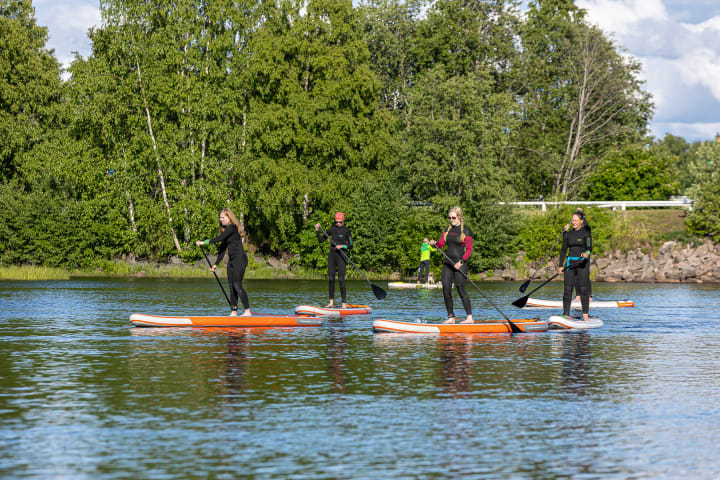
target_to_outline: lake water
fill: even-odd
[[[441,291],[389,290],[386,300],[377,301],[367,281],[349,281],[349,302],[373,306],[373,315],[327,320],[322,327],[275,329],[159,329],[130,327],[128,316],[134,312],[165,314],[227,314],[227,303],[212,276],[206,280],[82,280],[39,282],[0,282],[0,478],[145,479],[196,478],[359,479],[391,478],[574,479],[720,479],[720,312],[720,285],[593,284],[597,300],[632,299],[637,307],[590,311],[606,321],[603,328],[586,332],[445,336],[372,333],[372,318],[441,319],[445,314]],[[246,281],[253,311],[290,314],[298,304],[325,304],[326,281]],[[516,283],[478,285],[509,318],[549,317],[551,310],[517,310],[510,302],[522,296]],[[472,286],[468,285],[476,319],[502,318]],[[561,285],[552,283],[532,296],[560,300]],[[456,293],[456,314],[463,311]]]

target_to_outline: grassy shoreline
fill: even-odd
[[[180,279],[205,278],[212,276],[205,265],[200,263],[192,264],[174,263],[162,264],[150,262],[129,262],[122,260],[106,260],[91,268],[83,269],[70,269],[30,265],[12,266],[0,266],[0,280],[29,281],[56,280],[68,280],[74,278],[176,278]],[[685,210],[661,209],[653,210],[631,210],[620,212],[614,212],[610,222],[604,225],[592,225],[596,228],[604,228],[610,232],[604,251],[617,250],[627,251],[636,248],[655,250],[666,241],[673,240],[685,243],[691,240],[685,235],[684,220],[686,214]],[[280,279],[317,280],[326,278],[326,270],[314,270],[284,265],[274,268],[265,263],[257,263],[251,260],[246,273],[245,279]],[[372,280],[384,281],[397,279],[397,274],[393,275],[389,272],[363,272]],[[521,273],[532,270],[526,261],[511,265]],[[352,268],[347,269],[347,279],[362,280],[362,276]],[[475,272],[470,278],[481,280],[486,277],[480,272]],[[217,273],[220,278],[224,280],[226,274],[224,269],[220,268]],[[528,212],[528,215],[538,215],[540,212]]]

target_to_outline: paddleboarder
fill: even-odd
[[[315,224],[315,228],[318,240],[321,244],[329,238],[331,239],[331,247],[328,256],[329,303],[326,308],[334,308],[335,278],[336,272],[340,289],[342,308],[347,308],[347,300],[345,279],[348,250],[352,248],[353,244],[351,234],[349,230],[345,225],[345,215],[341,212],[336,212],[335,217],[335,224],[324,233],[320,232],[321,224]]]
[[[426,236],[423,241],[420,251],[420,265],[418,269],[418,276],[417,283],[428,283],[428,276],[430,273],[430,259],[431,253],[436,249],[429,245],[429,240]]]
[[[574,212],[572,216],[572,229],[564,234],[559,259],[558,274],[564,274],[563,315],[569,317],[574,288],[579,295],[581,303],[584,321],[588,321],[589,315],[590,280],[589,276],[590,268],[590,255],[592,251],[592,239],[590,230],[583,227],[583,215],[579,212]],[[574,267],[566,271],[566,267]]]
[[[231,316],[237,316],[238,304],[239,297],[244,309],[242,316],[251,316],[248,296],[242,285],[245,271],[248,264],[248,258],[244,248],[242,238],[243,230],[231,209],[223,208],[219,215],[219,226],[220,234],[212,239],[196,241],[197,246],[219,243],[217,259],[210,269],[214,272],[227,250],[228,256],[227,274],[230,296]]]
[[[429,241],[430,246],[440,248],[447,245],[446,257],[442,266],[441,280],[444,300],[447,312],[449,318],[443,323],[456,323],[452,295],[452,287],[454,283],[462,301],[467,318],[460,323],[473,323],[471,304],[466,289],[466,285],[468,269],[467,262],[472,252],[473,241],[471,232],[468,227],[464,225],[464,221],[460,207],[456,206],[450,209],[448,215],[450,224],[438,241],[433,240]]]
[[[580,214],[582,218],[582,228],[585,228],[591,235],[591,228],[588,223],[586,216],[582,208],[578,207],[575,211]],[[564,231],[567,232],[572,226],[572,222],[568,222],[564,227]],[[591,303],[592,301],[592,289],[590,284],[589,291],[589,297]],[[575,301],[579,302],[580,300],[579,294],[575,297]]]

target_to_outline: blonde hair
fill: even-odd
[[[460,206],[455,206],[450,209],[448,213],[449,215],[454,213],[460,221],[460,228],[461,232],[460,239],[461,243],[465,239],[464,228],[464,220]],[[451,222],[446,231],[443,235],[443,240],[446,241],[447,234],[452,227],[452,223]]]
[[[241,237],[245,234],[241,226],[236,217],[230,208],[223,208],[220,213],[225,213],[231,222],[231,223],[235,225],[239,234]],[[224,232],[225,228],[220,222],[220,233]]]

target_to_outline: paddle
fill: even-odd
[[[465,273],[461,270],[455,270],[462,274],[465,277],[467,281],[471,283],[492,306],[502,315],[509,325],[512,333],[522,333],[522,330],[509,319],[488,297]],[[442,248],[434,247],[442,253],[448,261],[454,264]]]
[[[226,299],[228,303],[231,307],[232,309],[232,305],[228,296],[224,288],[215,271],[213,269],[212,271]],[[201,252],[202,250],[203,255],[211,269],[212,269],[212,264],[209,259],[206,253],[204,248],[200,245]]]
[[[384,299],[387,295],[386,291],[376,285],[371,283],[367,277],[341,249],[339,251],[346,260],[350,262],[355,269],[361,274],[372,288],[373,292],[378,300]],[[332,247],[336,247],[336,245],[332,239],[323,228],[321,225],[320,229],[323,233],[330,241]]]
[[[531,294],[535,292],[548,283],[561,273],[556,273],[545,281],[533,290],[527,295],[516,300],[511,303],[515,306],[519,308],[523,308],[526,304]],[[563,268],[563,273],[571,269],[578,268],[582,262],[577,263],[579,264]]]
[[[544,265],[548,257],[554,248],[557,243],[566,231],[563,230],[550,248],[545,256],[535,271],[528,280],[521,285],[519,289],[520,292],[524,293],[527,288],[535,276],[538,272]]]

